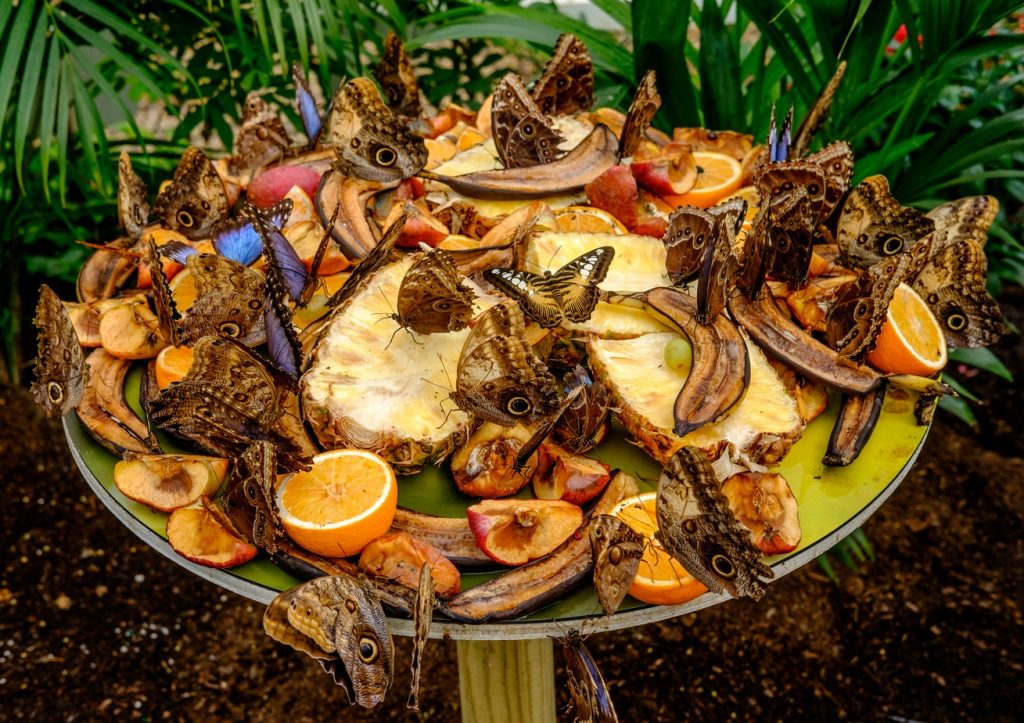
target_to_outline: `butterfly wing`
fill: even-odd
[[[852,149],[849,144],[843,141],[830,144],[819,151],[807,157],[807,161],[817,166],[822,170],[825,182],[825,196],[820,215],[820,222],[830,217],[849,189],[854,167],[854,159]]]
[[[857,360],[872,349],[886,317],[886,312],[899,284],[908,277],[912,259],[906,254],[879,261],[845,287],[829,310],[826,322],[826,338],[830,346],[843,356]]]
[[[595,723],[617,723],[618,719],[608,690],[597,664],[583,643],[578,631],[572,630],[562,641],[570,694],[575,708],[576,721]]]
[[[702,262],[702,266],[697,285],[697,321],[704,324],[711,323],[724,309],[729,286],[728,282],[734,276],[737,262],[734,250],[735,224],[732,218],[726,215],[717,217],[709,241],[705,245]]]
[[[277,474],[277,459],[274,445],[266,441],[258,441],[249,446],[236,461],[228,481],[224,498],[224,510],[236,527],[256,546],[270,554],[277,553],[279,542],[287,538],[281,525],[275,490]]]
[[[330,307],[335,308],[353,296],[374,273],[387,263],[398,239],[403,231],[411,211],[407,210],[402,212],[386,230],[377,245],[362,259],[358,263],[338,291],[333,294],[326,304]]]
[[[183,155],[170,182],[160,191],[155,200],[153,210],[162,220],[164,226],[180,233],[193,240],[208,238],[215,225],[228,216],[228,201],[224,187],[212,163],[201,149],[190,146]]]
[[[838,220],[836,239],[842,256],[850,263],[866,268],[881,260],[907,251],[916,241],[932,232],[936,226],[934,221],[915,209],[903,207],[891,195],[887,179],[879,174],[867,178],[850,191],[844,204]]]
[[[630,157],[634,154],[645,136],[653,118],[659,109],[662,102],[656,86],[656,76],[654,70],[649,70],[644,76],[638,86],[628,111],[620,134],[618,154],[620,158]]]
[[[713,216],[705,210],[690,206],[680,206],[670,215],[667,228],[663,238],[666,248],[666,263],[669,275],[674,283],[679,284],[693,277],[700,270],[705,246],[712,233],[715,221]]]
[[[596,515],[591,523],[589,530],[594,562],[593,579],[595,589],[602,608],[606,615],[611,615],[618,609],[637,573],[644,550],[644,537],[620,518],[609,515]]]
[[[526,91],[518,75],[511,73],[504,76],[495,90],[491,114],[492,131],[499,158],[506,168],[528,167],[555,161],[562,153],[558,147],[563,139],[537,107]]]
[[[394,671],[394,647],[386,616],[376,592],[368,582],[348,576],[335,575],[320,579],[318,590],[321,602],[337,611],[332,633],[334,646],[351,682],[354,701],[363,707],[371,708],[383,702],[392,684]]]
[[[422,110],[422,104],[416,79],[410,58],[401,40],[392,30],[385,37],[382,58],[374,70],[374,74],[384,92],[389,107],[400,115],[414,118],[419,116]]]
[[[146,244],[147,256],[152,282],[152,290],[155,310],[163,336],[173,347],[178,345],[178,326],[180,317],[167,280],[156,244],[150,236]]]
[[[246,98],[241,119],[241,127],[235,137],[232,161],[232,166],[236,172],[247,176],[283,158],[291,147],[291,140],[283,124],[275,111],[255,93],[249,93]]]
[[[539,284],[543,292],[545,288],[550,289],[550,295],[556,297],[566,319],[573,322],[583,322],[589,319],[599,299],[600,293],[598,286],[605,278],[615,255],[614,247],[606,246],[597,248],[585,253],[571,261],[549,276],[541,278]]]
[[[245,210],[261,240],[264,252],[267,256],[269,275],[274,275],[293,301],[300,301],[308,276],[308,271],[292,245],[277,226],[272,223],[258,208],[246,203]]]
[[[38,331],[35,379],[31,386],[31,392],[36,403],[41,406],[49,417],[65,414],[78,406],[82,400],[88,378],[88,368],[73,324],[62,302],[49,286],[43,284],[40,289],[40,295],[33,321]]]
[[[301,65],[296,61],[292,67],[292,75],[295,86],[296,100],[296,106],[303,128],[308,140],[308,146],[313,147],[317,144],[322,126],[322,119],[316,102],[308,86]]]
[[[252,219],[247,215],[243,215],[238,218],[218,225],[213,234],[213,244],[216,252],[247,267],[255,262],[263,252],[263,245],[260,236],[254,227]],[[292,210],[292,200],[285,198],[261,212],[279,230],[286,224]]]
[[[151,209],[147,199],[147,189],[141,178],[134,172],[128,152],[122,151],[119,158],[119,169],[117,207],[118,217],[121,227],[130,238],[137,239],[148,222]]]
[[[558,39],[551,58],[546,65],[542,73],[533,86],[531,93],[532,99],[543,114],[550,115],[565,115],[588,110],[594,102],[594,77],[590,53],[585,44],[577,37],[565,32]]]
[[[998,200],[991,196],[971,196],[940,204],[925,215],[934,222],[936,231],[942,231],[949,244],[967,240],[983,248],[987,240],[989,228],[997,215],[999,208]],[[934,253],[940,251],[947,243],[939,243],[933,249]]]
[[[545,329],[559,325],[564,316],[558,289],[540,284],[544,277],[522,270],[503,268],[485,270],[484,276],[488,281],[505,294],[518,302],[525,314]]]
[[[417,333],[425,334],[458,331],[466,327],[473,316],[474,293],[462,283],[461,278],[450,255],[442,249],[436,249],[417,258],[404,276],[398,292],[396,320],[403,326]]]
[[[436,600],[431,573],[431,567],[429,563],[424,563],[421,568],[413,616],[414,636],[411,660],[411,681],[410,692],[407,703],[408,708],[419,711],[419,705],[418,696],[423,653],[428,639]]]
[[[179,329],[179,342],[189,345],[196,343],[201,337],[211,335],[234,339],[248,346],[257,346],[265,341],[264,312],[264,278],[254,270],[215,254],[193,254],[186,258],[186,267],[191,274],[197,289],[196,299],[182,320]]]

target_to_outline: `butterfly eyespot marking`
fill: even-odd
[[[224,336],[235,338],[239,336],[241,332],[240,326],[233,322],[224,322],[218,327],[218,331]]]
[[[697,531],[697,525],[694,519],[687,519],[682,522],[682,527],[685,532],[689,534],[695,534]]]
[[[516,416],[522,416],[527,414],[532,410],[532,405],[527,398],[520,396],[510,398],[506,404],[506,408],[509,413]]]
[[[527,139],[533,138],[536,133],[536,130],[532,124],[527,123],[523,125],[522,130],[522,136]]]
[[[368,637],[362,637],[359,642],[358,653],[360,660],[364,663],[373,663],[377,658],[379,654],[379,649],[376,641]]]
[[[868,312],[868,305],[864,302],[859,302],[854,312],[854,316],[858,318],[865,316]]]
[[[724,578],[729,579],[734,578],[737,572],[735,567],[729,558],[721,554],[717,554],[712,557],[711,566],[715,572]]]
[[[820,189],[817,184],[809,184],[807,188],[808,193],[813,196],[818,195]]]
[[[176,218],[179,224],[187,228],[191,228],[194,224],[194,220],[192,215],[186,211],[179,211],[176,216]]]
[[[968,323],[966,316],[958,312],[950,313],[946,318],[946,324],[949,329],[956,332],[964,330],[967,327]]]
[[[352,138],[350,142],[350,146],[354,149],[358,149],[361,144],[360,140],[357,138]]]
[[[262,306],[262,301],[257,299],[253,299],[248,302],[249,308],[254,311],[259,310]]]
[[[386,167],[394,165],[398,157],[396,152],[392,149],[388,147],[379,147],[374,153],[374,160],[379,166]]]
[[[258,498],[255,489],[253,485],[248,483],[243,486],[243,490],[247,499],[248,499],[251,504],[257,504]]]
[[[256,132],[257,138],[261,140],[265,140],[269,137],[269,133],[267,129],[261,126],[257,128]]]
[[[896,236],[890,236],[883,242],[882,251],[885,255],[890,256],[894,255],[902,251],[904,244],[903,240]]]
[[[64,392],[60,385],[56,382],[51,381],[47,385],[47,397],[54,403],[59,403],[63,401],[64,397]]]
[[[623,555],[621,548],[614,546],[609,551],[609,560],[612,564],[616,565],[620,563],[622,559]]]
[[[437,311],[450,311],[453,305],[449,300],[443,299],[433,302],[432,308]]]

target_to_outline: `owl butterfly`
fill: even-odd
[[[571,629],[568,634],[561,640],[566,667],[570,694],[575,710],[575,720],[584,723],[617,723],[618,719],[607,687],[596,663],[584,644],[579,631]]]
[[[147,199],[147,189],[141,178],[134,172],[128,151],[121,151],[118,167],[119,172],[118,183],[117,210],[120,226],[131,239],[137,239],[149,222],[150,206]]]
[[[159,322],[161,334],[170,345],[177,346],[179,342],[179,331],[180,315],[172,295],[167,278],[164,272],[160,254],[151,235],[146,242],[146,257],[150,270],[155,311]]]
[[[596,515],[590,525],[589,532],[594,562],[593,579],[594,585],[601,607],[606,615],[611,615],[618,609],[637,573],[644,550],[644,536],[634,530],[624,520],[611,515]]]
[[[655,71],[649,70],[639,84],[626,116],[620,135],[618,157],[623,158],[633,156],[645,136],[654,116],[659,109],[662,101],[657,90]]]
[[[566,115],[589,110],[594,101],[594,78],[591,57],[586,45],[577,37],[565,32],[558,39],[551,58],[546,65],[541,75],[535,82],[531,90],[531,97],[542,113],[549,115]]]
[[[186,268],[192,276],[197,290],[196,300],[188,310],[179,327],[178,337],[181,344],[192,345],[204,336],[219,336],[237,341],[249,347],[257,346],[265,341],[264,311],[264,277],[258,272],[217,254],[190,254],[185,261]]]
[[[346,575],[330,575],[308,581],[278,595],[267,608],[263,621],[265,631],[271,638],[316,658],[344,690],[349,700],[365,708],[372,708],[383,702],[393,680],[394,652],[392,638],[382,606],[372,586],[367,581]]]
[[[848,262],[861,267],[868,267],[883,259],[905,252],[919,239],[931,233],[935,228],[935,221],[913,208],[904,207],[893,198],[889,190],[888,180],[883,175],[874,175],[865,179],[849,193],[839,216],[836,238],[841,253]]]
[[[311,148],[315,147],[319,139],[323,123],[317,103],[308,87],[304,73],[300,64],[296,61],[292,67],[292,75],[295,86],[296,98],[295,104],[308,141],[307,146]]]
[[[343,174],[381,183],[395,182],[414,175],[422,169],[427,159],[427,150],[422,138],[415,136],[384,103],[372,81],[366,78],[356,78],[342,85],[335,96],[327,121],[327,141],[335,150],[338,169]]]
[[[768,205],[769,242],[771,246],[769,272],[775,277],[798,287],[805,286],[813,249],[813,234],[823,217],[826,206],[826,184],[825,173],[818,165],[806,160],[800,161],[771,163],[764,167],[754,178],[763,205]]]
[[[825,180],[825,196],[817,223],[822,223],[832,215],[847,192],[852,178],[854,163],[852,148],[845,141],[839,141],[830,144],[821,150],[808,156],[804,160],[817,166],[822,170]]]
[[[700,269],[705,247],[714,229],[715,219],[710,213],[703,209],[690,206],[680,206],[670,215],[667,227],[662,239],[666,247],[666,262],[668,273],[674,284],[680,284],[692,278]]]
[[[423,652],[428,639],[436,600],[431,573],[431,567],[429,563],[424,563],[421,568],[418,588],[413,613],[414,635],[411,664],[411,683],[410,692],[407,702],[407,707],[419,711],[418,695]]]
[[[397,241],[404,229],[406,221],[413,212],[414,207],[410,203],[385,231],[382,237],[375,247],[361,260],[337,292],[331,296],[327,303],[328,307],[335,308],[359,291],[368,279],[388,261]]]
[[[537,107],[525,89],[519,76],[509,72],[502,78],[494,92],[491,114],[492,129],[497,153],[505,168],[528,167],[552,162],[562,155],[559,145],[563,140],[562,136],[553,128],[549,120]]]
[[[588,385],[592,386],[592,381],[583,366],[578,365],[564,376],[564,395],[554,412],[547,417],[541,420],[531,437],[520,447],[515,459],[513,467],[517,473],[522,473],[534,453],[549,435],[555,426],[580,397]]]
[[[397,297],[397,312],[391,316],[400,326],[420,334],[442,333],[457,331],[465,328],[473,316],[474,295],[471,289],[463,285],[461,277],[450,254],[439,248],[419,256],[409,268],[402,280]]]
[[[247,211],[249,207],[247,203],[242,210],[242,214],[237,218],[218,225],[213,234],[213,245],[218,253],[245,266],[249,266],[257,260],[264,250],[261,236],[255,228],[252,215]],[[283,229],[287,222],[293,209],[293,201],[286,198],[261,211],[262,217],[266,218],[276,229]]]
[[[829,310],[827,317],[826,335],[827,343],[842,356],[858,360],[872,349],[886,317],[886,313],[898,286],[919,271],[927,260],[932,238],[928,236],[916,243],[910,252],[881,260],[863,272],[858,278],[843,289]]]
[[[418,117],[423,109],[416,79],[411,61],[400,39],[393,31],[389,31],[384,41],[384,48],[381,60],[374,70],[374,74],[384,93],[389,107],[397,114],[408,117]]]
[[[241,126],[235,140],[231,164],[236,173],[249,177],[256,171],[284,157],[291,147],[291,139],[276,112],[255,93],[249,93],[246,98],[241,120]]]
[[[767,204],[763,204],[759,208],[751,222],[751,226],[744,239],[741,265],[736,276],[737,285],[752,299],[757,299],[760,294],[767,272],[772,264],[772,252],[769,233],[769,208]]]
[[[35,379],[30,387],[35,403],[43,407],[48,417],[65,414],[78,406],[82,400],[88,378],[88,368],[73,324],[62,302],[49,286],[43,284],[40,289],[40,295],[33,321],[38,331]]]
[[[275,490],[277,471],[277,460],[274,445],[266,441],[259,441],[248,447],[236,461],[227,484],[223,502],[225,511],[237,529],[244,534],[249,541],[268,554],[275,554],[279,548],[279,542],[285,539],[285,534],[281,525]]]
[[[711,323],[725,307],[730,282],[735,275],[738,265],[734,246],[737,231],[742,224],[746,209],[746,202],[741,200],[737,203],[722,204],[720,209],[710,214],[714,221],[712,231],[705,246],[697,286],[697,322],[704,324]]]
[[[611,408],[611,400],[607,388],[604,384],[594,382],[581,366],[575,374],[581,377],[579,394],[570,398],[567,407],[557,420],[554,431],[555,440],[564,447],[576,453],[585,453],[602,441],[607,428],[606,424]]]
[[[170,182],[158,194],[154,203],[154,211],[163,221],[164,226],[181,233],[190,239],[195,240],[209,237],[215,225],[228,216],[228,202],[224,187],[213,165],[203,151],[195,147],[189,147],[183,155]]]
[[[734,597],[749,597],[760,599],[766,591],[763,581],[773,579],[773,571],[762,562],[760,552],[751,541],[749,532],[740,524],[729,508],[711,464],[704,452],[697,447],[687,446],[678,450],[663,469],[657,492],[657,539],[668,552],[680,562],[687,571],[714,593],[727,592]]]
[[[835,72],[802,122],[793,141],[790,154],[794,158],[800,158],[805,155],[814,136],[821,127],[827,120],[835,94],[839,86],[846,69],[847,64],[845,60],[839,63]]]
[[[552,414],[558,408],[558,384],[546,366],[535,354],[525,338],[524,320],[518,306],[507,300],[495,305],[480,315],[467,338],[458,362],[455,389],[450,397],[458,407],[484,420],[507,426],[519,423],[530,425]]]
[[[600,291],[598,285],[604,280],[615,254],[614,247],[606,246],[591,250],[574,259],[554,272],[545,271],[543,276],[526,271],[504,268],[489,269],[484,274],[485,278],[501,291],[518,302],[526,314],[543,328],[553,328],[564,321],[581,322],[588,320],[599,299]]]

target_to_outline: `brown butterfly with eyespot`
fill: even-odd
[[[644,551],[645,537],[619,518],[611,515],[596,515],[590,525],[589,532],[594,561],[593,582],[601,607],[606,615],[611,615],[618,609],[637,573]]]
[[[65,414],[78,406],[82,400],[89,376],[89,371],[72,321],[60,299],[50,287],[44,284],[40,288],[40,294],[33,321],[38,333],[35,378],[31,386],[31,392],[36,403],[42,407],[49,418]]]
[[[192,277],[197,290],[196,299],[184,315],[177,332],[179,343],[190,346],[204,336],[219,336],[237,341],[249,347],[257,346],[265,341],[264,298],[265,279],[259,272],[217,254],[192,254],[186,258],[185,265]]]
[[[413,710],[420,711],[418,698],[423,652],[429,636],[436,600],[431,572],[431,567],[429,563],[425,563],[421,566],[413,616],[414,636],[412,649],[411,666],[411,681],[410,692],[407,702],[407,707]]]
[[[397,312],[391,316],[399,325],[416,333],[427,334],[459,331],[467,326],[473,317],[473,305],[475,297],[471,289],[465,286],[450,254],[441,249],[436,249],[419,256],[409,268],[401,282],[397,299]]]
[[[231,165],[235,173],[247,176],[283,158],[290,150],[292,142],[278,114],[257,93],[249,93],[246,97],[241,120],[241,126],[235,138]]]
[[[162,220],[165,227],[178,232],[192,240],[209,238],[215,225],[228,217],[228,200],[223,184],[212,163],[201,149],[190,146],[183,155],[170,182],[158,193],[152,209]]]
[[[340,574],[316,578],[279,594],[268,606],[263,619],[264,629],[271,638],[316,658],[339,686],[343,688],[349,700],[365,708],[372,708],[383,702],[393,681],[394,653],[393,642],[384,611],[373,587],[366,580]]]
[[[704,324],[711,323],[724,309],[729,291],[729,282],[735,277],[739,264],[735,249],[735,239],[737,231],[742,225],[746,210],[746,201],[739,200],[725,204],[718,210],[709,214],[715,221],[703,251],[697,285],[697,322]]]
[[[603,384],[594,381],[582,370],[582,387],[579,394],[574,397],[557,420],[553,432],[554,439],[560,445],[573,452],[582,454],[590,450],[602,441],[607,431],[607,424],[611,409],[611,399],[607,387]]]
[[[393,31],[389,31],[385,37],[383,53],[380,61],[374,70],[374,74],[384,93],[389,107],[396,113],[403,116],[416,118],[421,114],[422,104],[418,86],[410,58],[401,40]]]
[[[919,239],[931,233],[935,228],[935,222],[916,209],[902,206],[891,194],[887,178],[881,175],[875,175],[867,178],[849,192],[838,220],[836,238],[841,254],[846,261],[859,267],[868,267],[883,259],[904,253]]]
[[[811,141],[828,117],[834,98],[846,69],[848,63],[844,60],[839,63],[835,72],[801,123],[790,147],[790,158],[802,158],[808,149]]]
[[[527,92],[519,76],[509,72],[502,78],[494,92],[491,114],[491,122],[495,145],[500,160],[506,168],[517,168],[528,167],[552,162],[564,154],[558,147],[564,139],[553,127],[548,119],[537,107]]]
[[[658,485],[656,509],[658,528],[655,534],[657,540],[693,576],[714,593],[728,592],[732,597],[751,597],[759,600],[766,591],[764,581],[774,578],[772,570],[762,561],[760,552],[751,540],[750,535],[731,511],[708,457],[699,447],[685,446],[675,452],[663,469]]]
[[[715,223],[714,217],[704,209],[683,205],[674,210],[669,217],[667,227],[662,239],[666,247],[666,264],[668,273],[674,284],[680,284],[690,279],[700,270],[706,244],[713,231]]]
[[[826,207],[826,180],[824,171],[816,164],[805,160],[771,163],[761,168],[754,180],[762,205],[768,208],[769,242],[771,246],[769,272],[772,276],[798,287],[805,286],[813,249],[813,235],[824,214]]]
[[[181,316],[172,295],[167,277],[166,277],[158,248],[151,234],[147,239],[145,244],[146,258],[150,271],[155,312],[159,323],[161,335],[172,346],[179,346],[179,327]]]
[[[521,423],[529,425],[547,417],[556,411],[559,401],[558,384],[544,363],[538,358],[525,338],[525,325],[519,306],[510,301],[503,301],[493,306],[478,317],[465,343],[458,362],[455,389],[450,396],[457,406],[481,419],[505,426]]]
[[[589,251],[572,260],[554,272],[547,271],[539,275],[528,271],[506,268],[489,269],[483,274],[487,280],[505,294],[518,302],[526,315],[545,328],[556,327],[564,321],[583,322],[589,319],[599,299],[600,293],[598,286],[604,279],[616,254],[613,247],[605,246]]]
[[[620,134],[618,155],[620,159],[632,156],[645,138],[654,116],[660,108],[662,102],[657,89],[655,71],[649,70],[639,83],[633,99],[629,108]]]
[[[542,113],[549,115],[566,115],[588,110],[594,102],[594,77],[590,52],[584,43],[577,37],[569,33],[565,33],[559,36],[551,58],[531,89],[531,97]]]
[[[384,103],[373,82],[360,76],[343,84],[336,93],[327,121],[326,142],[334,148],[338,170],[343,174],[381,183],[395,182],[412,176],[422,170],[427,160],[427,150],[423,139],[413,134]]]
[[[119,158],[118,171],[119,169],[117,204],[118,219],[122,228],[131,239],[137,239],[148,224],[151,209],[147,199],[147,190],[144,182],[133,170],[130,157],[127,151],[122,151]]]
[[[269,554],[278,552],[280,542],[287,539],[281,524],[275,489],[277,474],[277,457],[274,445],[266,441],[257,441],[247,448],[235,462],[228,480],[223,501],[224,510],[235,526],[250,542]]]
[[[584,644],[579,630],[570,630],[568,634],[561,639],[569,686],[570,697],[575,708],[575,720],[580,722],[599,723],[617,723],[618,719],[609,691],[596,662]]]

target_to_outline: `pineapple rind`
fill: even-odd
[[[801,418],[795,400],[761,351],[747,339],[747,344],[751,365],[750,383],[746,395],[732,413],[724,419],[680,437],[673,433],[674,420],[673,411],[674,401],[687,376],[664,362],[664,347],[679,334],[666,332],[624,340],[614,340],[592,337],[588,339],[589,358],[596,375],[611,391],[622,423],[645,451],[663,464],[683,445],[693,445],[704,449],[710,458],[716,458],[728,447],[731,458],[741,462],[756,465],[772,464],[782,458],[803,432],[805,424]]]

